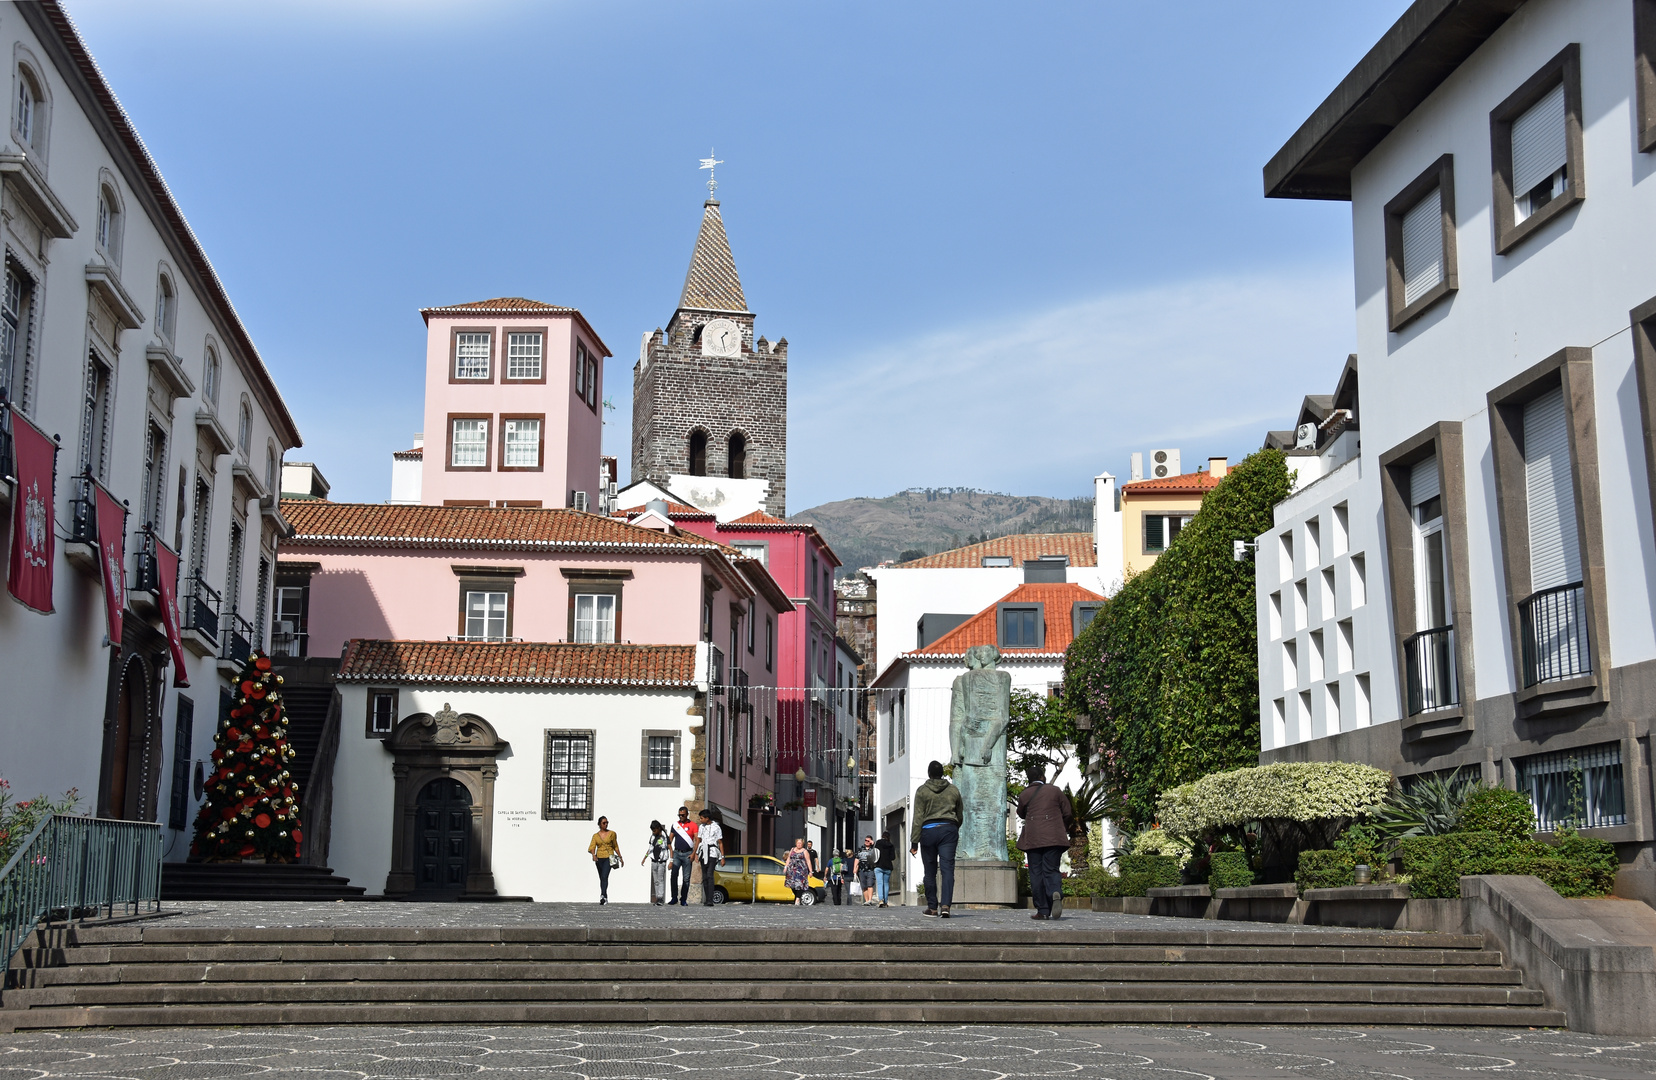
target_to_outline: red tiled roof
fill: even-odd
[[[716,518],[714,514],[696,507],[680,503],[668,501],[668,518],[691,518],[709,520]],[[649,508],[643,504],[629,509],[616,511],[613,516],[622,519],[629,519],[645,512]]]
[[[415,447],[410,449],[393,452],[393,458],[423,458],[423,447]]]
[[[1051,555],[1067,555],[1071,567],[1088,567],[1097,565],[1092,533],[1064,533],[1011,535],[942,552],[896,565],[901,568],[981,568],[983,558],[992,556],[1011,557],[1013,566],[1021,566],[1024,561]]]
[[[529,313],[547,312],[570,313],[575,312],[574,308],[550,304],[520,297],[500,297],[485,300],[420,309],[423,315],[456,312],[477,312],[484,311],[498,313],[524,312]]]
[[[963,655],[968,648],[979,645],[998,645],[997,608],[1000,603],[1044,603],[1045,637],[1043,648],[1007,648],[1000,650],[1007,655],[1033,655],[1062,654],[1073,641],[1072,604],[1079,602],[1103,602],[1104,597],[1072,583],[1025,583],[926,647],[903,655],[908,656],[954,657]]]
[[[800,524],[806,527],[812,527],[803,523],[791,523],[768,514],[761,510],[756,510],[749,514],[733,520],[730,524],[757,525],[777,525]]]
[[[454,548],[486,548],[611,551],[622,550],[705,553],[724,550],[721,544],[693,534],[670,535],[597,515],[569,509],[501,508],[395,504],[362,504],[283,499],[280,510],[296,531],[289,544],[312,546]]]
[[[1163,492],[1192,493],[1205,492],[1215,487],[1222,481],[1223,477],[1216,477],[1206,471],[1199,471],[1160,478],[1156,478],[1130,482],[1122,485],[1120,490],[1124,493],[1150,493]]]
[[[695,681],[695,645],[583,645],[559,643],[499,643],[354,639],[349,642],[337,676],[339,682],[410,683],[464,683],[528,685],[691,686]]]

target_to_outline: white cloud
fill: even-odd
[[[911,485],[968,485],[1024,494],[1089,494],[1091,477],[1102,470],[1125,474],[1130,451],[1179,446],[1187,472],[1211,453],[1238,457],[1259,445],[1267,428],[1289,426],[1305,393],[1329,393],[1354,340],[1350,268],[1317,267],[1206,278],[1107,294],[1082,302],[981,323],[872,349],[826,357],[793,375],[790,427],[790,510],[855,495],[883,495]]]

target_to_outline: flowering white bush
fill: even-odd
[[[1162,831],[1194,839],[1209,831],[1263,819],[1281,819],[1303,822],[1355,816],[1383,801],[1393,779],[1387,771],[1367,765],[1347,762],[1279,763],[1215,773],[1164,792],[1156,803]]]
[[[1134,855],[1158,855],[1177,857],[1181,870],[1189,861],[1193,852],[1190,845],[1164,828],[1152,828],[1143,831],[1134,836],[1131,841],[1130,853]]]

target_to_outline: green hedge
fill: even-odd
[[[1172,856],[1152,855],[1123,855],[1118,860],[1118,870],[1121,877],[1144,878],[1147,882],[1146,887],[1173,887],[1181,884],[1181,871],[1178,858]],[[1120,895],[1145,895],[1142,891]]]
[[[1254,881],[1254,874],[1245,852],[1215,852],[1210,857],[1209,885],[1211,889],[1230,888],[1244,888],[1252,885]]]
[[[1252,539],[1273,529],[1273,507],[1291,492],[1284,456],[1279,450],[1260,450],[1240,463],[1204,497],[1201,509],[1150,569],[1130,577],[1067,652],[1063,695],[1074,709],[1091,717],[1090,757],[1101,764],[1112,820],[1143,826],[1154,821],[1158,794],[1219,770],[1258,763],[1259,713],[1254,561],[1233,559],[1233,541]]]
[[[1330,849],[1301,851],[1294,880],[1301,894],[1311,889],[1346,887],[1355,884],[1355,861],[1348,852]]]
[[[1468,832],[1492,832],[1512,841],[1530,840],[1536,824],[1532,805],[1528,796],[1514,790],[1496,787],[1480,789],[1467,798],[1462,805],[1456,830]]]
[[[1511,836],[1485,830],[1405,839],[1396,846],[1399,871],[1410,876],[1411,895],[1416,898],[1459,898],[1461,876],[1492,874],[1534,875],[1565,897],[1605,896],[1613,887],[1618,861],[1613,844],[1561,831],[1556,845],[1532,839],[1514,840]]]

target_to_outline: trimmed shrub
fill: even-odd
[[[1245,852],[1215,852],[1210,857],[1209,886],[1214,889],[1227,888],[1243,888],[1252,885],[1254,880],[1254,874]]]
[[[1118,872],[1123,879],[1131,876],[1147,880],[1147,887],[1173,887],[1181,884],[1181,869],[1177,858],[1159,855],[1125,855],[1118,860]],[[1143,892],[1122,895],[1145,895]]]
[[[1119,876],[1109,875],[1100,880],[1093,895],[1107,897],[1146,896],[1149,888],[1159,886],[1147,875],[1140,873],[1124,873]]]
[[[1386,770],[1351,762],[1280,763],[1215,773],[1165,792],[1156,804],[1163,830],[1181,836],[1194,838],[1229,827],[1270,819],[1306,822],[1353,817],[1384,800],[1393,780]]]
[[[1605,896],[1613,886],[1618,863],[1613,845],[1564,832],[1556,845],[1530,839],[1516,841],[1493,831],[1451,833],[1442,836],[1409,838],[1399,843],[1397,854],[1399,869],[1410,876],[1411,895],[1417,898],[1459,898],[1461,876],[1492,874],[1534,875],[1565,897]]]
[[[1300,853],[1295,878],[1295,882],[1301,894],[1311,889],[1345,887],[1355,884],[1355,862],[1349,853],[1330,849],[1304,851]]]
[[[1530,840],[1535,828],[1535,821],[1532,805],[1528,796],[1514,790],[1496,787],[1478,790],[1468,797],[1461,808],[1457,831],[1470,832],[1490,832],[1512,841]]]
[[[1163,828],[1153,827],[1140,832],[1132,838],[1129,849],[1132,854],[1141,855],[1165,855],[1177,858],[1181,869],[1187,864],[1193,855],[1190,843],[1173,835]]]

